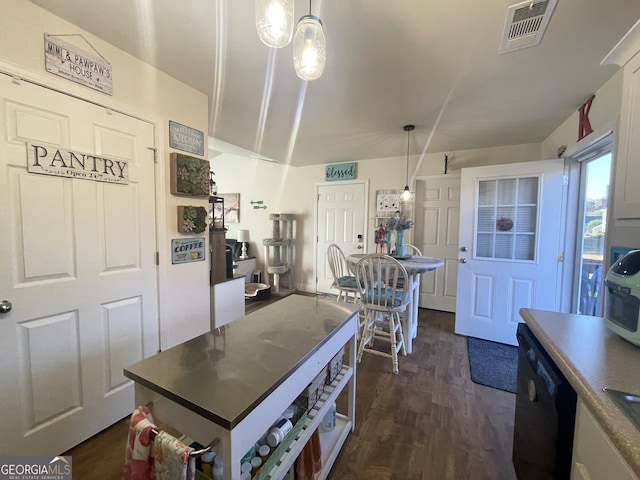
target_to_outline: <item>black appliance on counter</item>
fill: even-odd
[[[557,480],[570,479],[577,394],[543,348],[525,323],[520,323],[517,330],[518,350],[518,367],[512,460],[518,480]]]

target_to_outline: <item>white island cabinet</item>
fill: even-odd
[[[125,375],[136,383],[136,404],[148,404],[156,420],[170,425],[203,445],[220,438],[225,480],[240,480],[240,462],[242,457],[311,382],[346,345],[347,351],[342,369],[304,421],[304,425],[291,445],[278,461],[269,478],[280,479],[285,475],[337,397],[346,388],[348,392],[347,411],[337,413],[336,429],[321,435],[323,466],[319,479],[326,477],[349,432],[354,429],[355,397],[355,344],[358,306],[299,295],[292,295],[227,325],[146,359],[125,369]]]
[[[573,454],[573,465],[571,475],[571,480],[639,480],[590,412],[583,401],[579,399],[577,407]]]

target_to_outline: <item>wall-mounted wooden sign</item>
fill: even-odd
[[[102,57],[98,57],[75,46],[61,39],[59,35],[52,35],[45,33],[44,38],[45,68],[49,72],[112,96],[112,68],[110,63]],[[77,34],[70,35],[81,37],[86,42],[82,36]]]
[[[210,165],[209,161],[174,152],[170,154],[170,188],[172,194],[208,198],[210,189],[209,171]]]
[[[357,169],[357,162],[349,162],[351,163],[333,164],[329,164],[325,166],[325,180],[330,181],[351,180],[356,179]]]
[[[169,123],[169,137],[170,147],[187,152],[202,156],[204,155],[204,136],[203,132],[170,120]]]
[[[177,264],[201,261],[205,260],[205,237],[197,237],[199,238],[181,239],[172,239],[171,243],[172,255],[172,264]]]
[[[32,173],[83,179],[110,183],[125,184],[129,183],[128,161],[111,159],[93,154],[64,149],[52,144],[26,142],[27,149],[28,171]]]

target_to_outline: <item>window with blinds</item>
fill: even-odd
[[[539,177],[534,177],[513,178],[479,181],[477,195],[475,257],[527,261],[534,261],[535,257],[537,237],[537,221],[539,190]]]

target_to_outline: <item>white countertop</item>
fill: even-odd
[[[579,396],[600,424],[620,453],[637,475],[640,476],[640,432],[602,389],[606,387],[631,393],[640,394],[640,348],[636,347],[607,329],[602,318],[522,308],[520,314],[544,348],[574,388]]]

